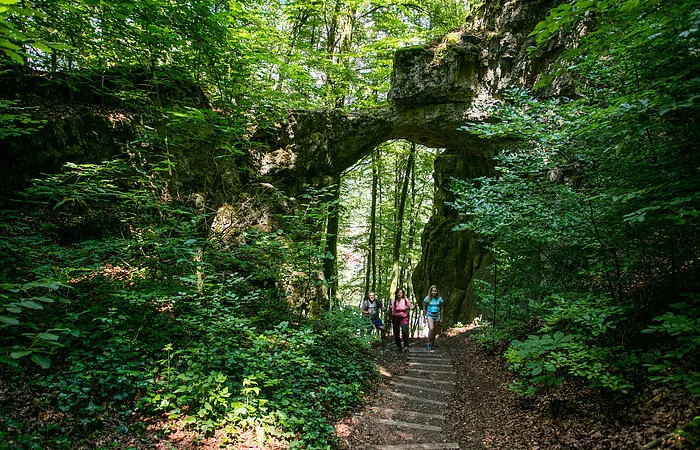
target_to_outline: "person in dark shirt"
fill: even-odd
[[[361,306],[362,313],[368,315],[370,320],[374,326],[381,334],[382,343],[384,341],[385,331],[384,325],[381,319],[381,312],[386,310],[381,301],[376,297],[375,292],[369,292],[368,298],[364,300]]]

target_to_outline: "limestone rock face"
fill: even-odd
[[[444,42],[432,47],[423,46],[400,49],[395,54],[389,99],[393,104],[400,108],[411,108],[422,105],[430,105],[448,103],[470,103],[476,92],[478,85],[480,39],[458,33],[452,33],[446,37]]]

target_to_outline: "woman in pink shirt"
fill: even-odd
[[[409,345],[408,327],[409,319],[409,310],[414,309],[414,306],[405,295],[402,287],[397,287],[394,298],[391,303],[391,307],[393,332],[396,345],[398,351],[402,350],[400,335],[401,334],[403,338],[403,351],[407,352]]]

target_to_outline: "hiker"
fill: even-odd
[[[382,342],[384,341],[385,329],[380,316],[381,311],[386,311],[381,301],[382,300],[377,299],[374,291],[368,293],[368,298],[363,301],[361,308],[363,314],[368,314],[371,321],[375,328],[380,331]]]
[[[399,333],[403,336],[403,351],[406,352],[409,350],[409,337],[408,333],[409,311],[415,307],[405,295],[402,287],[397,287],[394,298],[391,303],[392,321],[393,332],[396,346],[398,351],[402,351],[401,341]]]
[[[444,300],[440,297],[438,289],[436,285],[431,285],[428,294],[423,301],[423,319],[426,320],[429,328],[427,350],[431,351],[433,350],[435,338],[442,318],[444,305]]]

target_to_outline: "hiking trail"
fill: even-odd
[[[380,350],[384,352],[394,352],[398,363],[395,371],[381,370],[383,382],[373,401],[360,412],[356,412],[349,421],[367,432],[362,441],[353,440],[351,446],[358,449],[391,450],[421,449],[426,450],[459,449],[459,445],[449,440],[444,431],[444,427],[447,420],[445,414],[455,383],[456,373],[450,357],[441,352],[440,347],[430,352],[425,347],[425,340],[414,340],[408,352],[397,352],[392,344]]]
[[[372,349],[371,354],[380,372],[378,383],[352,413],[336,422],[335,430],[344,450],[426,450],[437,449],[488,450],[600,449],[689,448],[669,434],[679,424],[698,413],[693,400],[678,390],[653,386],[643,388],[634,396],[611,399],[605,393],[591,389],[583,380],[566,381],[563,385],[531,398],[518,396],[507,387],[516,379],[499,352],[486,352],[483,345],[474,338],[474,329],[466,328],[447,330],[437,338],[435,351],[426,352],[426,339],[414,339],[408,353],[397,352],[390,337],[383,346]]]

